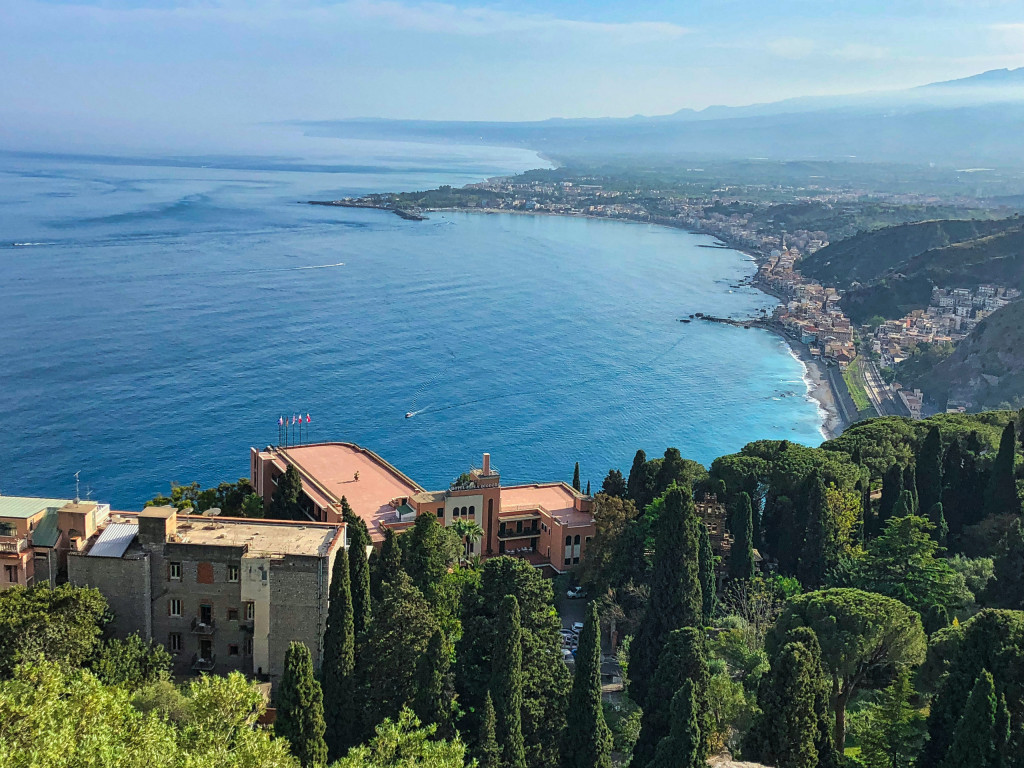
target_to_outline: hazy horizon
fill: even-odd
[[[336,2],[192,2],[172,0],[0,0],[0,61],[9,76],[0,85],[0,140],[2,148],[68,151],[131,149],[272,151],[289,140],[284,122],[357,118],[505,121],[668,114],[686,108],[764,103],[788,98],[892,90],[974,75],[985,70],[1024,66],[1024,11],[1011,2],[863,2],[852,8],[790,0],[766,7],[751,0],[700,0],[685,7],[659,0],[638,6],[619,2],[429,3],[363,0]]]

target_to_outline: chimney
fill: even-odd
[[[490,453],[483,453],[482,474],[484,476],[488,476],[490,473]]]
[[[168,536],[176,531],[177,523],[177,510],[170,506],[145,508],[138,516],[138,537],[140,544],[149,545],[163,544],[168,540]]]

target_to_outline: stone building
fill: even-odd
[[[151,507],[138,514],[113,513],[108,523],[68,559],[68,577],[71,584],[98,588],[108,601],[114,614],[113,633],[122,637],[135,633],[164,645],[173,656],[175,674],[240,671],[276,684],[282,672],[285,653],[290,641],[301,641],[310,648],[317,669],[321,660],[331,572],[335,557],[345,546],[344,523],[307,523],[181,515],[173,507]]]

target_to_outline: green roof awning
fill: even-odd
[[[47,547],[51,548],[55,547],[60,536],[61,531],[58,526],[58,509],[50,508],[46,514],[36,527],[32,533],[32,545],[38,547]]]

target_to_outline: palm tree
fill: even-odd
[[[483,537],[484,533],[483,528],[474,520],[460,519],[453,522],[452,529],[459,535],[463,542],[465,554],[465,559],[469,561],[469,552],[470,542],[475,541]]]

